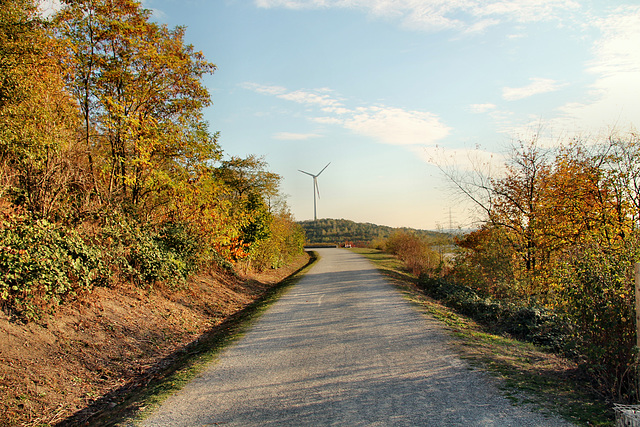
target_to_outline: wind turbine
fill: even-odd
[[[314,221],[318,220],[317,219],[316,208],[316,192],[318,195],[318,199],[319,197],[319,190],[318,186],[317,181],[318,176],[329,166],[330,162],[316,175],[307,172],[305,171],[299,170],[299,171],[312,177],[313,179],[313,185],[314,207]]]

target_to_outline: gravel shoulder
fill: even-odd
[[[141,424],[145,426],[227,425],[232,426],[356,425],[379,426],[399,425],[560,426],[571,425],[565,421],[534,412],[526,406],[515,406],[498,391],[494,379],[460,359],[450,347],[450,339],[440,322],[418,313],[363,256],[341,249],[318,249],[321,259],[294,287],[268,310],[239,341],[224,351],[215,363],[182,390],[171,397]]]

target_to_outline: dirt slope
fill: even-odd
[[[172,293],[160,285],[151,292],[123,286],[116,288],[98,288],[69,305],[60,308],[54,316],[48,316],[38,323],[21,324],[13,322],[0,310],[0,426],[52,425],[72,414],[91,405],[96,399],[131,382],[141,381],[147,371],[173,352],[196,339],[204,332],[255,300],[271,287],[306,263],[308,258],[304,255],[289,267],[259,275],[240,277],[210,273],[195,277],[188,290]]]

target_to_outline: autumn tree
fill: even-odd
[[[548,219],[547,232],[554,241],[556,247],[562,247],[593,242],[604,248],[612,248],[632,234],[635,227],[633,201],[628,196],[628,187],[623,183],[628,177],[619,166],[617,157],[612,155],[612,145],[608,144],[591,147],[592,152],[582,144],[574,142],[561,148],[555,159],[547,190],[549,202],[545,214]]]
[[[551,169],[550,160],[550,153],[539,146],[536,136],[529,141],[519,141],[512,149],[501,175],[491,176],[491,171],[485,172],[481,165],[474,165],[474,169],[463,174],[453,167],[447,168],[441,165],[440,168],[456,187],[460,193],[474,202],[481,214],[480,221],[486,223],[484,236],[507,247],[510,255],[508,261],[514,265],[507,269],[513,276],[512,287],[520,289],[523,294],[534,295],[544,291],[540,287],[536,277],[550,257],[551,247],[545,231],[547,198],[546,187]],[[486,250],[490,247],[484,245],[476,246],[473,250],[479,255],[478,249]],[[501,272],[506,270],[501,266]]]
[[[233,268],[233,263],[259,253],[273,268],[301,251],[302,238],[287,210],[280,210],[279,175],[268,171],[266,161],[256,156],[223,160],[217,133],[210,132],[202,114],[211,101],[202,79],[216,68],[184,40],[185,30],[151,22],[151,13],[134,0],[63,0],[62,8],[51,20],[40,17],[37,0],[0,0],[0,207],[9,211],[0,227],[0,269],[6,273],[0,281],[0,304],[35,318],[43,307],[64,301],[66,297],[116,279],[151,288],[158,281],[176,280],[184,285],[190,275],[207,265]]]
[[[505,229],[505,237],[523,264],[524,268],[527,272],[535,272],[542,261],[548,257],[548,243],[543,233],[544,225],[543,209],[545,202],[545,188],[550,167],[546,155],[538,146],[535,139],[530,142],[520,142],[519,147],[513,151],[505,176],[498,179],[492,179],[493,204],[489,209],[489,220],[494,226]]]
[[[151,212],[168,202],[166,190],[178,181],[191,178],[199,173],[198,168],[221,155],[216,135],[211,135],[202,116],[203,109],[210,104],[210,98],[201,78],[216,68],[190,45],[184,44],[184,28],[171,29],[150,21],[150,13],[134,0],[67,0],[57,19],[60,36],[69,40],[72,57],[70,64],[75,72],[70,85],[82,112],[83,122],[82,138],[84,142],[97,193],[106,203],[119,203],[136,212]]]
[[[624,202],[625,206],[618,204],[617,215],[621,223],[627,216],[628,226],[637,231],[640,226],[640,161],[640,138],[637,132],[630,132],[627,134],[609,138],[603,150],[603,157],[602,168],[605,172],[612,191],[617,199]]]
[[[26,0],[3,1],[0,14],[0,158],[3,164],[4,186],[13,202],[41,216],[48,216],[54,213],[65,215],[60,206],[73,196],[71,192],[73,186],[81,185],[82,178],[76,159],[78,154],[74,140],[77,118],[75,107],[64,85],[65,70],[62,64],[63,51],[61,42],[53,38],[46,22],[38,14],[37,2]]]
[[[576,335],[566,338],[585,360],[591,374],[604,392],[620,401],[637,401],[639,386],[634,366],[637,362],[634,348],[633,301],[634,288],[632,266],[640,260],[638,226],[639,162],[640,144],[636,135],[631,133],[625,138],[613,137],[605,141],[589,141],[573,140],[551,151],[542,151],[534,145],[526,145],[512,157],[503,176],[486,180],[479,190],[490,202],[483,205],[486,215],[483,226],[458,241],[459,253],[451,278],[471,286],[489,291],[494,296],[507,297],[522,304],[536,303],[544,305],[570,320]]]

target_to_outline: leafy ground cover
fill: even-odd
[[[371,260],[385,276],[401,290],[407,299],[416,305],[423,313],[431,315],[443,322],[454,338],[452,344],[455,351],[472,364],[488,371],[500,381],[504,394],[516,404],[527,403],[541,411],[558,413],[567,419],[579,425],[604,426],[614,425],[614,414],[611,406],[599,395],[595,392],[590,382],[574,362],[545,351],[531,343],[527,343],[516,340],[502,333],[498,333],[483,326],[428,297],[419,290],[417,277],[408,272],[402,262],[392,255],[373,249],[352,249]]]

